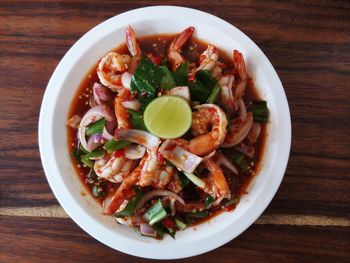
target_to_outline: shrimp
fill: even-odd
[[[225,114],[222,109],[218,106],[214,104],[203,104],[195,107],[197,111],[193,113],[192,132],[196,137],[189,141],[188,146],[188,150],[192,153],[201,156],[205,155],[215,150],[224,140],[226,135],[227,119]]]
[[[244,94],[247,84],[247,75],[245,63],[242,53],[236,50],[234,50],[233,55],[233,60],[236,73],[237,74],[239,79],[238,80],[235,84],[234,95],[237,99],[240,99]]]
[[[143,187],[152,185],[153,187],[158,188],[163,188],[167,185],[168,185],[171,180],[173,177],[175,172],[174,168],[168,165],[164,164],[164,162],[159,160],[154,161],[149,154],[150,162],[153,162],[153,166],[148,166],[146,170],[145,168],[141,174],[139,185]]]
[[[98,76],[101,83],[109,88],[115,92],[123,88],[121,78],[122,80],[122,74],[128,70],[129,64],[131,60],[130,56],[126,55],[122,55],[116,52],[109,52],[106,56],[102,58],[98,66],[97,71]]]
[[[106,56],[102,58],[98,66],[97,71],[98,76],[101,83],[111,89],[112,91],[116,92],[124,88],[125,84],[123,82],[127,80],[131,79],[130,74],[134,72],[141,57],[141,50],[136,40],[135,35],[133,29],[129,26],[126,30],[126,44],[129,50],[131,57],[127,55],[120,54],[116,52],[109,52]]]
[[[194,27],[189,27],[176,36],[170,45],[170,46],[167,53],[167,57],[173,71],[174,71],[183,63],[185,59],[184,58],[181,54],[181,50],[185,44],[189,39],[192,35],[194,31]]]
[[[204,162],[205,167],[207,168],[209,172],[209,176],[208,177],[204,179],[205,185],[204,189],[203,190],[209,194],[216,197],[217,198],[216,203],[216,205],[220,203],[222,199],[231,197],[231,192],[229,187],[225,176],[222,170],[218,164],[212,159],[209,159]]]
[[[131,188],[134,185],[139,181],[140,173],[141,175],[141,170],[144,164],[147,157],[147,153],[140,162],[138,166],[126,177],[112,197],[110,202],[106,210],[107,215],[112,215],[121,206],[125,200],[130,200],[133,196],[134,194]]]
[[[114,183],[119,183],[123,181],[129,174],[134,166],[135,162],[134,160],[130,160],[125,157],[124,154],[121,154],[121,151],[115,151],[111,156],[107,156],[103,158],[96,161],[94,165],[94,170],[97,176],[105,179]]]
[[[141,58],[142,52],[136,39],[134,31],[130,25],[129,25],[127,29],[126,30],[126,44],[131,55],[132,56],[131,59],[128,71],[129,73],[133,74],[135,71]]]
[[[219,61],[218,62],[219,56],[219,50],[214,46],[210,45],[209,44],[207,48],[200,56],[199,63],[199,67],[195,70],[197,71],[202,70],[206,70],[211,72],[213,76],[213,77],[218,78],[221,76],[222,68]]]
[[[122,102],[131,100],[131,93],[130,91],[126,89],[122,89],[115,98],[114,103],[114,105],[115,113],[119,129],[127,129],[131,128],[131,124],[129,120],[129,115],[127,109],[123,106]]]

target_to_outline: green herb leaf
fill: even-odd
[[[143,195],[143,192],[139,190],[135,189],[134,190],[136,193],[135,197],[132,198],[127,204],[124,210],[115,213],[114,216],[119,217],[130,216],[134,215],[135,211],[135,208],[137,204]]]
[[[218,83],[212,90],[207,100],[208,103],[214,103],[216,100],[221,90],[221,87]]]
[[[147,130],[146,125],[145,127],[144,121],[141,114],[133,110],[128,109],[128,111],[130,115],[130,119],[131,123],[135,129],[138,129]]]
[[[147,219],[149,224],[152,225],[160,221],[167,216],[166,210],[164,209],[160,200],[158,200],[154,205],[149,208],[145,214],[146,219]]]
[[[129,142],[130,141],[117,141],[113,139],[112,139],[106,143],[103,147],[108,153],[112,153],[113,152],[121,149],[133,143]]]
[[[220,91],[219,85],[217,85],[217,80],[207,71],[203,70],[199,70],[196,74],[196,78],[195,80],[188,83],[189,89],[190,89],[191,97],[193,101],[199,101],[200,103],[204,103],[208,101],[209,99],[214,102]],[[213,102],[208,102],[211,103]]]
[[[236,196],[232,198],[225,203],[225,207],[227,207],[231,205],[236,204],[239,202],[239,197]]]
[[[106,195],[106,191],[104,190],[102,186],[94,185],[93,184],[92,189],[93,196],[98,197],[104,197]]]
[[[214,202],[215,200],[212,196],[208,195],[209,196],[206,196],[204,200],[205,204],[205,208],[207,209],[211,207],[211,206]]]
[[[269,112],[267,106],[267,102],[262,100],[263,101],[254,101],[250,107],[249,108],[250,111],[252,112],[254,121],[263,123],[267,123],[268,122],[268,118]]]
[[[176,86],[187,86],[188,81],[188,77],[189,67],[188,61],[185,61],[185,62],[181,64],[179,68],[174,72],[172,72],[172,75],[174,80],[176,84]]]
[[[207,99],[211,92],[211,89],[207,86],[206,86],[201,82],[197,80],[196,80],[189,82],[188,85],[190,92],[192,100],[197,101],[198,101],[201,103],[205,103]]]
[[[160,84],[160,87],[165,90],[169,90],[175,87],[176,85],[176,84],[173,77],[171,73],[167,67],[168,66],[160,66],[164,73],[164,75]]]
[[[202,83],[204,85],[212,89],[214,88],[218,81],[213,77],[209,71],[203,70],[198,70],[196,74],[196,79]]]
[[[137,100],[143,104],[147,105],[150,101],[156,97],[157,88],[163,79],[164,73],[162,69],[154,64],[149,60],[145,58],[142,58],[139,65],[136,70],[131,80],[131,89],[133,92],[137,92]]]
[[[93,123],[88,126],[87,125],[86,134],[88,136],[90,136],[94,134],[101,134],[105,125],[105,119],[103,118]]]
[[[250,161],[242,154],[236,154],[232,156],[233,161],[245,172],[249,172],[248,171],[250,167]]]

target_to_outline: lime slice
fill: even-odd
[[[163,96],[155,99],[147,106],[144,112],[144,121],[147,128],[150,132],[159,137],[167,139],[176,138],[180,137],[186,133],[191,126],[192,118],[192,112],[190,107],[186,100],[182,98],[175,96]]]

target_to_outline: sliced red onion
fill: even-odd
[[[178,86],[180,87],[176,87],[168,91],[168,94],[174,96],[178,96],[183,98],[189,102],[190,102],[190,92],[188,86]]]
[[[146,151],[146,149],[144,146],[140,145],[137,145],[134,144],[124,147],[124,153],[126,158],[129,159],[134,160],[141,159],[144,155]]]
[[[249,144],[253,144],[256,143],[257,140],[261,132],[261,124],[256,122],[254,122],[254,124],[252,126],[251,130],[249,132],[247,137]]]
[[[147,223],[141,223],[140,226],[140,231],[142,235],[152,237],[156,237],[157,235],[157,234],[153,228]]]
[[[169,198],[170,202],[169,200],[169,206],[171,210],[171,214],[173,217],[176,213],[176,209],[175,205],[176,199],[172,198]]]
[[[114,137],[118,140],[124,140],[128,141],[145,146],[147,148],[151,151],[154,152],[157,150],[159,145],[160,145],[161,141],[158,137],[148,132],[140,130],[134,129],[116,129],[115,132]]]
[[[141,106],[140,102],[137,101],[137,100],[134,100],[130,101],[124,101],[121,103],[125,108],[137,111],[139,110]]]
[[[111,101],[113,98],[113,94],[110,89],[96,82],[95,82],[92,89],[93,91],[93,95],[95,100],[97,104],[102,104],[103,101]]]
[[[244,102],[241,98],[238,102],[239,103],[240,113],[240,117],[243,122],[246,119],[247,115],[247,110]]]
[[[75,115],[67,121],[66,124],[67,125],[72,128],[77,129],[79,126],[80,120],[81,122],[81,117],[79,115]]]
[[[121,77],[121,80],[123,87],[129,90],[131,90],[131,79],[133,75],[128,72],[124,72]]]
[[[235,174],[238,174],[238,170],[235,166],[227,157],[222,154],[217,155],[219,156],[218,160],[220,164],[224,165],[225,167]]]
[[[255,151],[253,146],[249,146],[245,144],[241,143],[236,146],[235,147],[236,150],[242,153],[251,159],[254,157]]]
[[[221,145],[221,147],[226,148],[232,147],[238,144],[244,140],[248,134],[253,124],[253,116],[251,112],[248,112],[246,118],[243,122],[239,117],[234,120],[229,124],[230,126],[230,130],[231,131],[227,132],[224,142]]]
[[[99,105],[97,106],[92,108],[88,111],[85,114],[81,121],[79,126],[78,133],[79,139],[82,145],[87,151],[91,152],[92,150],[88,148],[88,147],[85,136],[86,130],[86,126],[87,126],[91,123],[96,121],[102,118],[105,118],[107,122],[108,121],[112,121],[116,118],[115,117],[112,110],[106,105]]]
[[[201,162],[203,158],[193,154],[177,145],[174,141],[170,140],[165,140],[159,149],[159,153],[160,153],[168,160],[172,163],[179,169],[188,173],[193,173],[194,171]]]
[[[105,139],[110,140],[114,138],[107,130],[104,126],[104,128],[102,134],[102,135]]]
[[[210,159],[211,158],[215,155],[216,151],[215,150],[213,151],[207,155],[203,157],[202,162],[203,162]]]
[[[152,191],[151,191],[142,196],[142,197],[138,203],[135,208],[135,212],[137,213],[139,209],[143,207],[145,203],[154,198],[158,196],[167,196],[171,197],[175,199],[182,204],[185,205],[185,203],[183,199],[178,195],[170,191],[164,190],[154,190]]]
[[[101,145],[103,144],[103,138],[102,134],[93,134],[93,135],[89,137],[87,144],[88,149],[91,151],[95,150],[97,148]]]

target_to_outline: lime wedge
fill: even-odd
[[[149,131],[158,137],[168,139],[181,137],[183,135],[188,131],[191,126],[192,118],[192,112],[190,107],[186,100],[182,98],[175,96],[163,96],[155,99],[147,106],[144,112],[144,121],[146,126]]]

